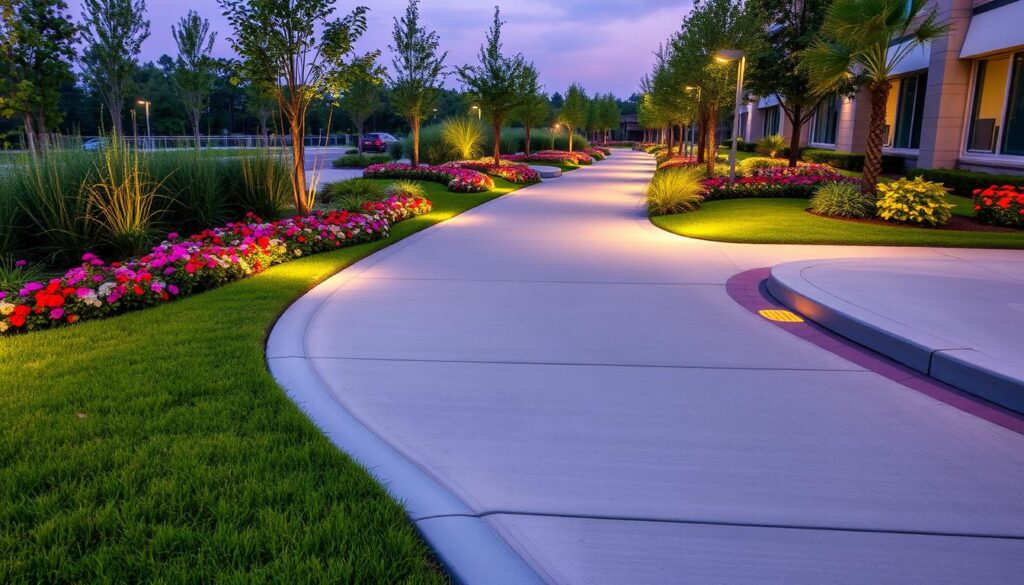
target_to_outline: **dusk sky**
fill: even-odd
[[[650,68],[657,45],[679,28],[683,17],[693,4],[688,0],[523,0],[497,2],[507,24],[503,30],[505,52],[521,52],[537,65],[545,92],[563,91],[573,81],[581,82],[589,93],[610,91],[623,98],[637,90],[640,77]],[[448,65],[459,65],[474,61],[492,19],[494,2],[466,0],[422,0],[421,17],[426,27],[439,33],[443,49],[449,52]],[[215,56],[232,56],[227,39],[230,30],[215,0],[147,0],[151,34],[143,47],[142,61],[155,60],[163,53],[174,55],[175,50],[170,27],[192,8],[211,21],[218,34]],[[360,51],[383,50],[381,62],[390,67],[389,45],[393,18],[404,11],[407,0],[383,0],[352,2],[342,0],[337,3],[338,13],[343,14],[359,3],[370,6],[369,30],[360,42]],[[75,19],[81,15],[80,0],[67,0]],[[457,87],[453,79],[447,85]]]

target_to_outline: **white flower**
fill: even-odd
[[[296,257],[300,257],[302,254],[302,250],[297,248],[294,250],[294,254]]]

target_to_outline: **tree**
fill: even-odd
[[[585,92],[581,86],[574,83],[569,88],[564,99],[564,103],[559,116],[560,121],[567,127],[569,137],[568,142],[569,152],[573,152],[573,136],[576,129],[583,127],[587,120],[587,97]]]
[[[111,116],[113,130],[116,136],[123,136],[122,112],[131,81],[131,77],[136,67],[142,44],[150,35],[150,22],[145,19],[146,5],[144,0],[83,0],[83,36],[85,48],[81,61],[84,76],[90,86],[101,95]]]
[[[274,111],[277,107],[272,89],[261,84],[250,82],[245,87],[245,106],[248,113],[255,117],[263,146],[269,146],[269,124]]]
[[[698,159],[704,161],[710,175],[717,158],[715,132],[720,113],[734,103],[736,80],[735,65],[718,63],[714,56],[722,49],[744,50],[749,54],[757,54],[762,24],[756,12],[737,0],[698,0],[684,23],[682,31],[672,38],[669,54],[666,58],[669,85],[677,95],[687,86],[699,88],[696,92],[697,109],[695,118],[702,131],[698,143]]]
[[[466,97],[480,108],[491,124],[494,137],[493,157],[496,163],[500,161],[501,130],[516,109],[527,103],[539,93],[536,68],[520,54],[506,56],[502,54],[500,9],[495,7],[493,23],[486,37],[486,44],[481,46],[478,65],[469,65],[457,68],[458,74],[466,90]]]
[[[366,30],[366,7],[357,7],[342,19],[333,19],[335,9],[333,0],[219,0],[234,31],[231,43],[234,50],[242,59],[241,68],[252,82],[270,89],[286,124],[291,138],[292,158],[291,182],[296,211],[301,214],[309,214],[316,190],[308,190],[305,175],[305,147],[306,115],[313,101],[329,93],[336,95],[346,90],[352,79],[362,71],[370,70],[379,53],[354,56],[354,44]]]
[[[752,69],[746,76],[746,86],[753,94],[764,97],[775,95],[792,128],[789,149],[789,166],[795,167],[799,157],[801,129],[810,120],[825,96],[813,92],[806,69],[800,67],[800,59],[822,27],[828,9],[833,0],[754,0],[759,15],[763,23],[763,41],[758,52],[751,56]]]
[[[186,109],[192,126],[196,150],[200,149],[201,132],[200,121],[203,110],[206,109],[213,82],[213,62],[210,57],[216,37],[216,32],[211,32],[208,20],[201,18],[197,12],[190,11],[179,22],[177,27],[172,25],[172,33],[178,49],[178,55],[173,75],[173,79]]]
[[[921,45],[934,41],[949,30],[948,24],[940,23],[935,8],[926,8],[927,0],[836,0],[827,12],[821,34],[803,54],[803,65],[816,92],[822,96],[842,90],[852,79],[854,86],[868,86],[871,110],[861,189],[864,194],[875,194],[881,167],[881,159],[887,101],[891,87],[890,77],[896,66]]]
[[[66,14],[67,6],[63,0],[0,0],[0,77],[0,115],[7,118],[21,118],[28,147],[33,154],[44,146],[48,125],[60,123],[59,105],[62,85],[74,79],[69,64],[74,55],[74,44],[77,30]]]
[[[341,107],[347,112],[357,130],[358,140],[358,151],[362,155],[362,139],[365,122],[376,110],[380,104],[380,89],[378,81],[368,76],[359,76],[351,85],[348,91],[342,98],[340,102]]]
[[[620,125],[621,117],[618,102],[614,95],[609,93],[599,100],[599,128],[604,132],[603,139],[606,142],[612,129],[616,128]]]
[[[525,155],[531,155],[531,132],[532,128],[541,126],[546,123],[551,113],[551,108],[546,95],[542,94],[535,94],[531,99],[516,109],[513,115],[514,119],[523,125],[525,134]]]
[[[387,77],[390,94],[390,103],[409,123],[412,133],[412,166],[416,168],[419,164],[419,140],[422,121],[432,113],[437,104],[445,74],[444,62],[448,52],[439,53],[439,38],[436,32],[428,31],[419,24],[418,0],[410,0],[403,18],[394,18],[393,31],[393,44],[389,47],[393,55],[392,68]]]

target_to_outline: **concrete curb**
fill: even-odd
[[[284,312],[272,328],[266,347],[266,357],[269,371],[288,396],[331,441],[334,445],[364,466],[387,490],[389,494],[403,504],[410,518],[447,570],[455,583],[509,585],[544,583],[543,579],[501,538],[487,522],[415,464],[364,425],[336,401],[324,387],[308,359],[304,341],[306,328],[326,300],[370,267],[441,226],[442,222],[375,253],[334,275],[301,297]],[[480,209],[500,198],[473,208]]]
[[[771,295],[788,307],[826,328],[935,379],[1020,413],[1024,413],[1024,381],[1005,369],[996,359],[975,350],[893,321],[845,301],[812,284],[803,277],[803,271],[822,264],[822,261],[786,263],[773,267],[766,286]]]

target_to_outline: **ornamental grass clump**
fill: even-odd
[[[478,119],[467,116],[460,116],[447,119],[441,124],[441,136],[444,143],[462,160],[473,159],[479,155],[483,136],[483,126]]]
[[[944,185],[918,177],[912,180],[904,178],[894,182],[878,185],[877,214],[884,220],[930,226],[941,226],[949,222],[953,205],[947,202],[947,189]]]
[[[757,153],[765,157],[775,159],[786,147],[786,140],[782,135],[776,134],[763,137],[757,143],[755,149]]]
[[[426,195],[426,189],[418,182],[405,180],[398,180],[384,187],[383,194],[386,197],[404,195],[412,197],[424,198]]]
[[[127,146],[117,140],[110,148],[105,149],[95,171],[95,179],[86,184],[89,205],[95,210],[94,218],[101,227],[104,239],[112,249],[121,255],[133,255],[145,249],[151,238],[151,227],[158,214],[154,208],[154,203],[161,185],[151,179],[147,162],[141,156],[137,148]]]
[[[260,217],[274,219],[282,217],[286,210],[293,209],[294,204],[289,165],[279,156],[263,154],[261,155],[243,155],[238,159],[236,196],[240,200],[242,208],[251,211]],[[306,199],[311,206],[314,202],[314,196],[311,192]]]
[[[703,200],[704,189],[702,183],[704,176],[703,169],[696,167],[679,167],[657,172],[654,176],[646,191],[648,210],[651,215],[663,215],[679,213],[695,210],[699,208]]]
[[[28,227],[33,233],[32,247],[37,254],[61,262],[74,261],[94,244],[98,226],[90,217],[90,200],[86,186],[95,174],[97,157],[94,153],[53,149],[37,159],[23,158],[2,178],[7,185],[3,191],[9,194],[16,193]]]
[[[835,182],[829,182],[820,186],[810,200],[810,207],[813,212],[823,216],[863,219],[873,217],[876,211],[875,199],[864,195],[856,184]]]

